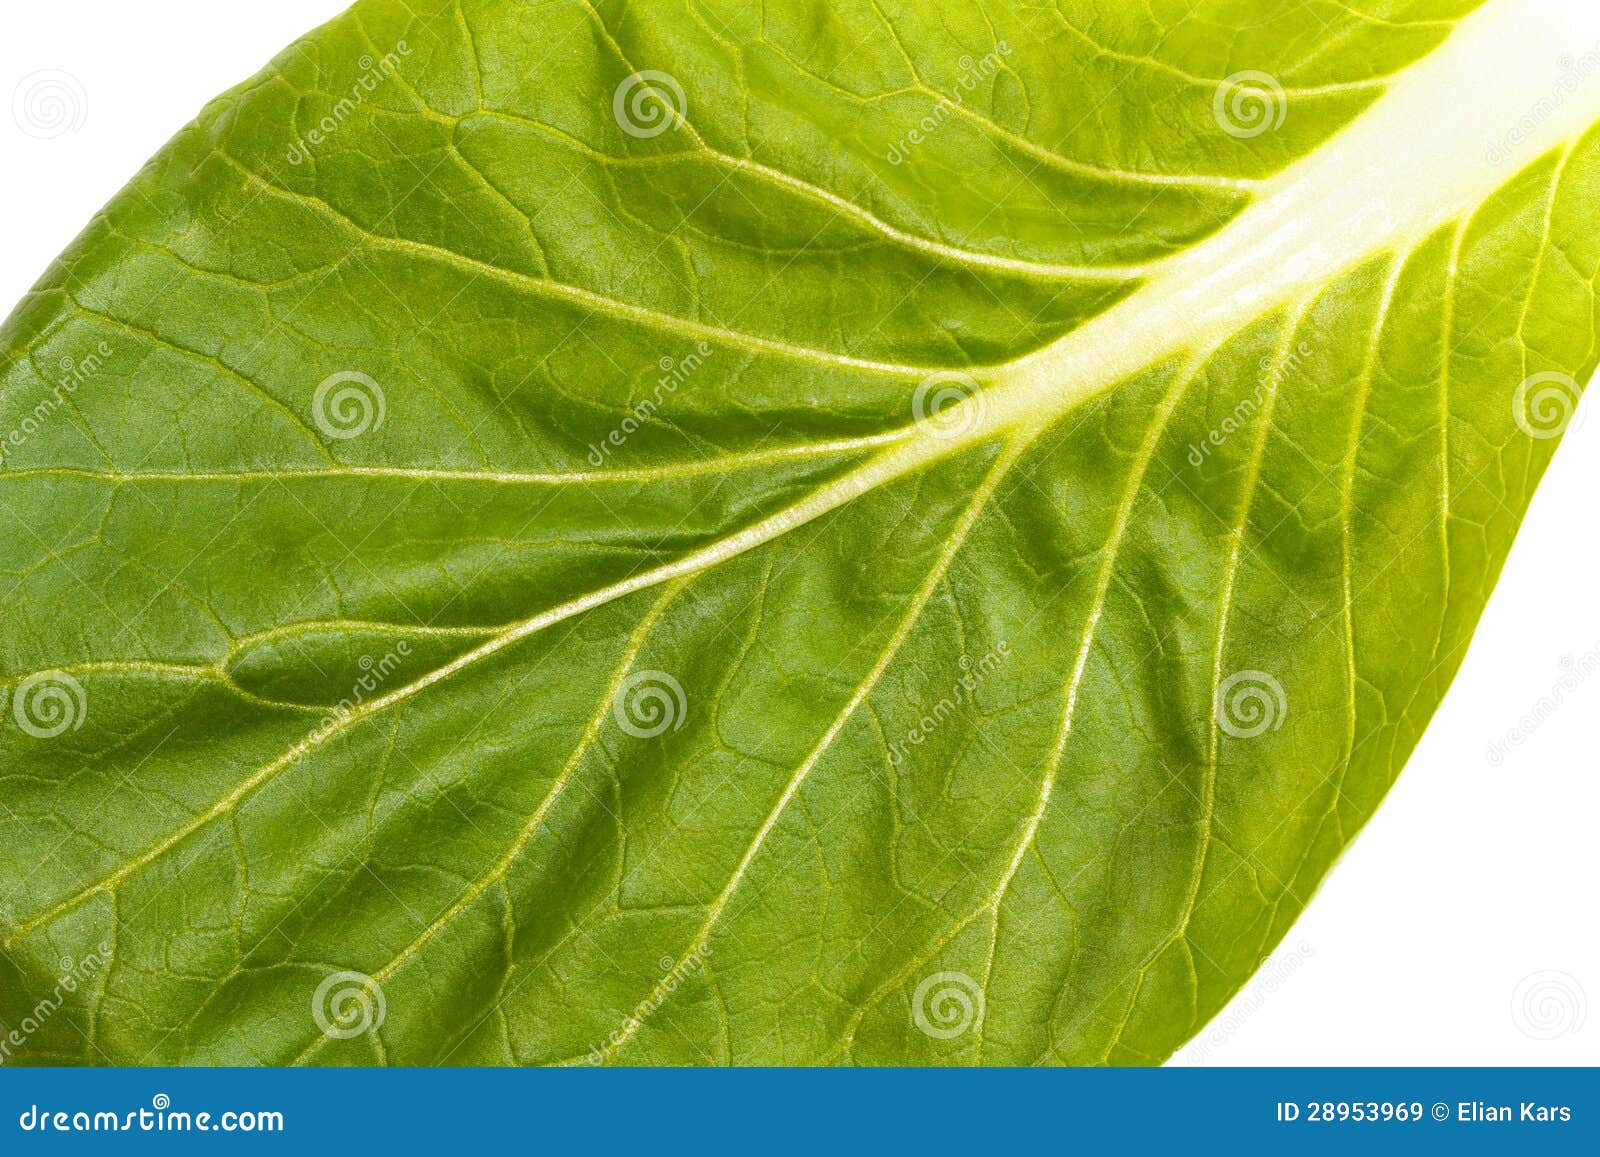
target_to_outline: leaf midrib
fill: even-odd
[[[1442,47],[1400,75],[1388,93],[1327,143],[1273,181],[1271,192],[1206,241],[1163,262],[1151,281],[1080,328],[1033,354],[973,374],[987,388],[952,410],[909,426],[905,439],[790,506],[686,556],[536,614],[412,682],[363,705],[252,772],[231,792],[144,852],[16,925],[0,942],[8,947],[99,892],[109,890],[220,816],[321,743],[555,623],[655,585],[701,572],[804,525],[867,492],[1019,428],[1031,438],[1074,408],[1205,340],[1218,341],[1390,247],[1414,242],[1479,205],[1520,171],[1557,147],[1567,150],[1600,116],[1600,76],[1590,76],[1496,164],[1475,168],[1461,158],[1463,121],[1491,149],[1518,130],[1525,104],[1540,95],[1567,47],[1586,29],[1600,40],[1600,11],[1583,0],[1554,0],[1561,7],[1530,29],[1522,0],[1491,0],[1462,22]],[[549,288],[552,284],[415,242],[377,236],[342,218],[367,237]],[[746,340],[786,356],[815,357],[817,351],[669,318],[693,330]],[[832,354],[833,363],[902,376],[941,372]],[[1449,180],[1395,182],[1394,174],[1435,166]],[[324,202],[270,185],[229,157],[228,161],[273,191],[333,209]],[[620,303],[570,286],[559,287],[610,308]],[[668,316],[630,306],[637,320],[656,322]],[[1493,69],[1520,42],[1512,67]],[[1475,93],[1480,107],[1467,108],[1461,93]],[[1340,172],[1358,172],[1355,181],[1328,178]],[[1437,124],[1418,114],[1432,108]]]

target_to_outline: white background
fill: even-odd
[[[1178,1055],[1179,1064],[1598,1064],[1600,1058],[1600,989],[1600,837],[1600,669],[1575,685],[1563,658],[1583,668],[1600,664],[1600,541],[1600,420],[1570,430],[1541,489],[1455,686],[1386,804],[1342,860],[1274,957],[1227,1011]],[[0,239],[0,314],[8,309],[103,203],[209,98],[256,71],[276,50],[344,8],[343,0],[275,0],[270,4],[233,4],[207,0],[56,0],[51,4],[6,4],[0,22]],[[41,70],[68,72],[82,89],[81,125],[50,140],[24,134],[9,111],[18,83]],[[1497,766],[1487,755],[1543,698],[1559,706]],[[1514,1013],[1513,1003],[1526,977],[1558,972],[1553,1001]]]

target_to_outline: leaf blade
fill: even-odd
[[[1130,1061],[1161,1059],[1234,990],[1361,821],[1443,693],[1551,444],[1516,436],[1507,383],[1592,369],[1593,252],[1580,227],[1596,203],[1593,83],[1486,167],[1451,132],[1395,143],[1457,88],[1521,11],[1496,0],[1448,39],[1396,34],[1392,79],[1297,77],[1290,167],[1269,177],[1217,126],[1160,142],[1181,167],[1151,174],[1091,148],[1068,158],[1003,125],[1005,89],[960,123],[1079,182],[1063,220],[1098,234],[1098,251],[1031,217],[1029,187],[997,204],[1020,223],[1003,244],[936,227],[900,177],[936,169],[946,138],[882,178],[883,205],[837,191],[815,171],[788,91],[760,90],[761,147],[729,138],[719,109],[682,135],[744,188],[747,208],[686,209],[667,215],[701,273],[670,272],[659,243],[624,277],[594,258],[667,211],[651,184],[680,163],[659,136],[589,152],[572,203],[633,171],[634,218],[546,210],[515,169],[534,135],[464,131],[474,98],[527,99],[484,63],[485,44],[527,42],[521,5],[483,2],[382,91],[307,172],[271,159],[299,122],[273,71],[213,106],[111,207],[6,329],[6,396],[37,396],[41,364],[116,336],[118,358],[64,420],[6,454],[16,609],[3,640],[11,684],[48,669],[87,683],[88,729],[55,746],[5,733],[12,834],[3,958],[25,992],[57,960],[120,933],[102,991],[32,1047],[86,1059],[443,1060]],[[565,5],[557,18],[593,37],[554,138],[566,148],[596,122],[581,101],[661,29]],[[308,42],[319,95],[340,94],[355,47],[412,27],[399,6],[370,0]],[[306,1007],[335,968],[362,972],[386,993],[387,1021],[351,1038],[328,1033]],[[357,438],[319,427],[314,387],[350,360],[382,391]],[[683,698],[679,728],[640,738],[612,708],[631,674],[667,673]],[[1229,677],[1267,673],[1285,715],[1259,737],[1223,733],[1217,705]],[[1210,115],[1199,64],[1174,65],[1161,45],[1109,55],[1187,91],[1172,109]],[[1472,129],[1488,143],[1546,73],[1522,57],[1482,99],[1504,116]],[[942,1037],[924,982],[965,976],[969,1031]],[[821,246],[787,244],[778,212],[802,201],[827,214]],[[438,647],[420,672],[361,651],[364,637]],[[911,391],[937,372],[962,401],[929,414]],[[1407,598],[1426,609],[1431,643],[1392,629]],[[85,595],[101,606],[76,635],[52,620]],[[357,705],[306,732],[343,678]],[[1019,70],[1066,50],[1042,43],[1002,63]],[[370,150],[399,188],[358,180]],[[1227,153],[1242,175],[1220,179],[1201,162]],[[1420,339],[1446,300],[1448,338]],[[1437,477],[1437,518],[1414,504]],[[909,268],[917,288],[884,309]]]

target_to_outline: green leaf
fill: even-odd
[[[984,4],[364,0],[201,113],[94,220],[0,330],[0,566],[7,595],[0,625],[0,1015],[6,1060],[143,1063],[1155,1062],[1193,1034],[1246,980],[1383,797],[1455,672],[1536,482],[1595,362],[1600,241],[1600,11],[1588,0]]]

